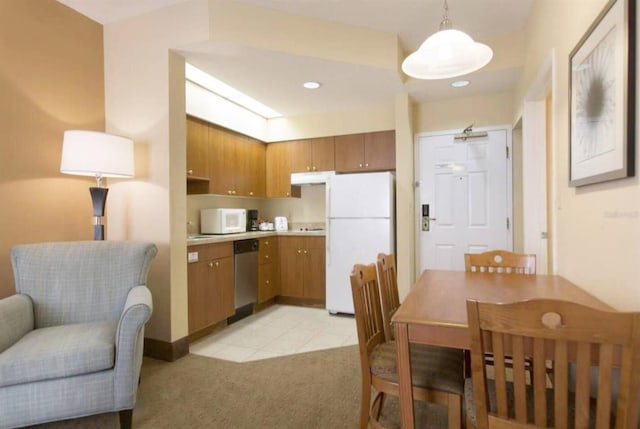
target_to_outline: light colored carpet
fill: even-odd
[[[189,355],[172,363],[145,358],[143,365],[136,406],[133,415],[134,429],[191,428],[223,429],[316,428],[357,428],[359,419],[360,385],[360,366],[357,346],[344,347],[243,363],[237,363],[193,355]],[[101,415],[35,426],[39,429],[98,428],[119,428],[117,412]],[[418,427],[438,428],[447,426],[440,406],[419,407],[417,421]],[[397,421],[397,401],[390,397],[384,408],[385,422]]]

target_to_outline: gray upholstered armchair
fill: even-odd
[[[157,252],[156,246],[148,243],[105,241],[84,241],[21,245],[13,247],[11,254],[17,294],[0,300],[0,428],[10,428],[119,410],[121,427],[130,427],[142,360],[144,326],[152,313],[152,298],[145,284],[150,262]]]

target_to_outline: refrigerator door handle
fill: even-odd
[[[331,237],[330,233],[331,227],[331,218],[327,218],[326,223],[325,229],[326,229],[325,233],[326,239],[325,238],[326,252],[326,262],[328,266],[331,266],[331,241],[330,237]]]
[[[326,216],[325,234],[326,258],[326,262],[327,266],[331,266],[331,236],[330,232],[331,228],[331,185],[329,180],[326,184],[325,196],[326,198],[325,208]]]

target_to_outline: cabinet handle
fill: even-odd
[[[219,263],[217,260],[214,264],[214,262],[209,262],[208,265],[211,269],[212,268],[215,266],[215,267],[219,267]]]
[[[265,255],[265,259],[269,259],[269,255]]]
[[[310,166],[306,166],[306,170],[309,171],[311,170],[311,167]]]
[[[211,269],[213,266],[213,262],[209,262],[208,265]]]
[[[369,167],[369,164],[367,163],[365,163],[365,167]]]
[[[305,250],[302,252],[306,255],[308,252],[309,251]]]
[[[190,175],[194,174],[193,173],[193,171],[194,170],[191,169],[187,170],[187,174]]]
[[[289,197],[290,196],[290,192],[286,192],[286,197]]]
[[[228,190],[227,193],[229,195],[231,195],[232,191],[230,190]]]
[[[249,193],[249,196],[253,196],[254,194],[251,190]]]
[[[265,284],[270,284],[270,282],[271,281],[267,280],[266,279]]]
[[[298,249],[297,252],[299,254],[301,254],[301,250]]]
[[[363,166],[363,165],[361,162],[359,165],[359,168],[362,168]]]
[[[316,166],[313,166],[312,169],[313,171],[317,171],[317,170]]]
[[[236,194],[236,190],[232,190],[232,194],[235,195]]]
[[[269,245],[269,241],[267,239],[265,242],[266,247],[267,246]]]
[[[215,267],[217,267],[219,266],[219,262],[215,262],[214,266],[215,264]]]

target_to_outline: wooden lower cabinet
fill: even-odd
[[[188,313],[189,335],[212,326],[224,320],[235,313],[234,302],[234,269],[233,242],[217,244],[207,244],[187,247],[188,253],[198,253],[198,261],[188,263]]]
[[[279,237],[281,294],[283,297],[301,298],[325,302],[325,237],[291,236],[289,237]]]
[[[279,270],[278,249],[278,237],[259,238],[258,267],[258,304],[271,300],[280,294]]]

